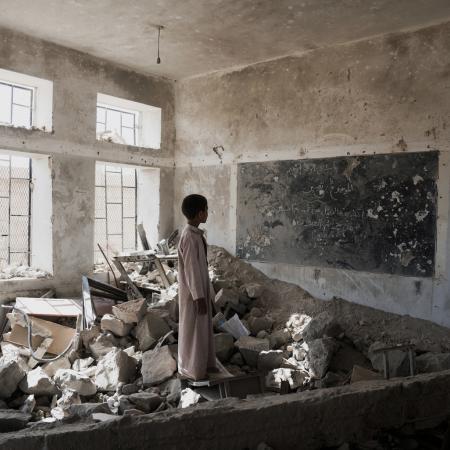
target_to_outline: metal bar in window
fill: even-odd
[[[9,188],[8,192],[9,192],[8,213],[8,265],[11,264],[11,156],[9,156]]]
[[[31,159],[29,159],[29,187],[28,208],[29,217],[28,222],[28,248],[27,246],[28,252],[28,266],[31,266],[31,213],[31,197],[32,193],[31,190],[32,170],[32,166]]]
[[[122,240],[121,251],[123,251],[124,247],[124,224],[123,213],[124,209],[123,204],[123,171],[122,167],[120,172],[121,176],[121,195],[122,205],[121,212],[122,220],[121,218],[122,226],[122,237],[121,235]],[[121,126],[122,124],[122,114],[120,115],[121,119]]]
[[[137,171],[138,170],[134,169],[134,173],[135,183],[134,182],[135,188],[135,206],[134,210],[135,214],[135,224],[134,228],[135,234],[135,249],[137,249],[137,206]]]

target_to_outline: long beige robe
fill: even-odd
[[[179,263],[178,273],[179,291],[179,322],[178,345],[178,371],[184,376],[197,380],[206,378],[207,368],[216,367],[215,350],[213,334],[211,297],[212,289],[209,277],[206,251],[207,251],[206,241],[203,235],[203,231],[188,224],[183,230],[178,247]],[[207,315],[198,315],[195,303],[200,298],[206,298],[207,310]]]

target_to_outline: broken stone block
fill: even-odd
[[[407,351],[399,350],[392,350],[388,352],[389,371],[390,377],[397,377],[408,376],[410,372],[409,367],[409,359]],[[375,350],[386,347],[386,344],[377,341],[370,346],[368,351],[368,355],[374,369],[380,373],[384,373],[384,361],[382,352],[375,353]]]
[[[233,304],[237,305],[239,304],[239,300],[238,293],[231,289],[222,288],[216,295],[214,301],[217,308],[223,308],[228,304]]]
[[[335,352],[338,348],[338,344],[334,339],[326,337],[321,339],[316,339],[308,343],[308,351],[307,360],[309,367],[310,375],[315,378],[322,378],[326,373],[332,358]]]
[[[98,336],[93,340],[89,344],[89,348],[94,357],[98,360],[100,359],[112,350],[112,349],[117,347],[117,343],[114,337],[110,334],[102,334]]]
[[[136,351],[134,346],[132,346],[125,349],[124,350],[129,356],[136,360],[136,362],[141,362],[143,353],[140,351]]]
[[[166,396],[166,401],[174,405],[178,405],[181,397],[181,391],[182,389],[181,384],[181,380],[177,378],[173,378],[175,379],[170,379],[166,382],[164,384],[161,388],[161,394]]]
[[[261,297],[264,291],[264,286],[260,284],[256,283],[248,283],[243,286],[243,288],[247,294],[250,299],[255,299]]]
[[[308,342],[325,337],[329,337],[334,338],[339,336],[343,331],[340,325],[334,317],[328,312],[324,311],[309,321],[309,323],[304,327],[302,335],[304,340]]]
[[[273,349],[278,349],[283,346],[287,344],[291,339],[291,336],[288,330],[280,329],[282,330],[278,330],[271,332],[273,333],[269,336],[269,340],[270,348]]]
[[[257,317],[250,316],[248,319],[248,323],[250,331],[254,335],[258,334],[258,332],[263,331],[270,331],[273,325],[273,320],[267,316]]]
[[[153,393],[145,392],[141,392],[139,393],[135,393],[128,396],[128,400],[138,409],[146,413],[150,413],[156,410],[160,406],[163,401],[163,398],[157,394]]]
[[[193,406],[199,402],[201,398],[200,394],[189,388],[188,388],[181,390],[181,396],[179,406],[181,408],[186,408],[192,406]]]
[[[417,373],[423,373],[436,372],[450,369],[450,353],[434,353],[428,352],[416,357],[416,367]]]
[[[14,392],[17,388],[20,382],[25,376],[25,372],[19,365],[16,361],[2,357],[0,360],[0,398],[9,398]]]
[[[86,369],[90,366],[91,366],[94,361],[94,359],[90,357],[87,358],[75,360],[72,365],[72,369],[78,372],[80,372]]]
[[[84,347],[88,349],[89,347],[89,343],[93,341],[95,339],[101,334],[101,330],[99,326],[95,325],[90,328],[91,329],[83,330],[80,333],[80,337],[82,341]]]
[[[235,346],[238,348],[244,359],[249,366],[256,367],[258,360],[258,356],[261,351],[265,351],[269,350],[269,341],[266,339],[259,339],[249,336],[243,336],[235,342]]]
[[[160,338],[167,334],[170,330],[170,328],[166,322],[158,315],[154,312],[148,312],[142,319],[138,324],[136,328],[136,337],[139,342],[139,349],[143,351],[147,350],[154,345],[155,345],[159,338]]]
[[[116,391],[119,382],[129,383],[134,378],[136,370],[136,361],[121,350],[116,348],[112,350],[99,361],[95,374],[95,383],[98,389],[102,391]]]
[[[306,357],[307,353],[307,349],[305,344],[296,343],[292,345],[292,354],[293,358],[297,361],[303,361]]]
[[[63,357],[53,361],[43,364],[42,368],[46,374],[50,377],[53,377],[58,370],[61,369],[70,369],[71,365],[69,359],[65,357]]]
[[[72,416],[82,418],[86,418],[90,417],[94,413],[103,413],[107,414],[111,412],[107,404],[108,403],[84,403],[80,404],[72,404],[69,408],[69,414]]]
[[[3,409],[5,410],[0,410],[0,433],[4,433],[8,432],[17,431],[22,429],[26,427],[31,418],[30,414],[20,412],[20,411],[8,409]]]
[[[150,386],[157,385],[172,377],[172,376],[177,369],[177,365],[176,361],[173,357],[169,347],[167,346],[163,346],[152,350],[150,350],[143,353],[142,364],[142,370],[141,370],[144,386]]]
[[[131,384],[126,384],[122,386],[121,391],[122,394],[125,395],[130,395],[138,392],[139,390],[138,386],[136,384],[130,383]]]
[[[105,314],[101,320],[101,329],[105,331],[110,331],[116,336],[123,337],[128,335],[133,325],[129,323],[126,323],[119,319],[115,316],[111,314]]]
[[[93,413],[91,416],[92,419],[97,422],[104,422],[114,420],[120,419],[118,418],[120,417],[112,414],[98,413]]]
[[[24,402],[20,408],[20,412],[27,414],[31,414],[35,408],[36,404],[35,396],[32,394],[30,395],[29,395],[25,398]]]
[[[24,393],[38,395],[52,395],[57,394],[58,390],[54,382],[44,371],[41,367],[37,367],[29,372],[27,374],[22,380],[19,384],[19,387]]]
[[[70,389],[65,389],[62,394],[62,395],[57,401],[57,406],[51,409],[51,414],[55,419],[60,420],[71,416],[70,409],[72,405],[81,405],[81,400],[78,392]]]
[[[291,334],[293,340],[297,342],[303,340],[303,331],[310,321],[312,317],[302,314],[293,314],[289,319],[286,324],[287,328],[290,330]]]
[[[272,370],[281,367],[283,363],[284,359],[284,352],[280,350],[269,350],[267,351],[261,351],[258,356],[258,361],[257,363],[258,369],[265,370]]]
[[[234,351],[234,341],[233,336],[227,333],[219,333],[214,335],[215,348],[217,357],[221,362],[225,362],[229,360]]]
[[[281,368],[270,371],[266,378],[266,387],[271,388],[281,389],[281,382],[289,382],[290,389],[294,390],[302,387],[304,383],[307,378],[307,374],[299,370],[290,369],[284,368]]]
[[[112,311],[115,316],[122,321],[127,324],[134,324],[139,322],[144,316],[146,312],[147,307],[145,299],[136,299],[112,307]]]
[[[3,341],[0,343],[2,356],[2,360],[6,362],[6,361],[11,360],[17,362],[22,370],[27,373],[31,368],[28,365],[28,360],[31,354],[29,350],[8,342]]]
[[[65,390],[69,389],[75,391],[79,394],[83,396],[91,396],[95,394],[97,390],[95,383],[87,376],[73,370],[69,369],[59,369],[56,373],[54,379],[57,385],[61,390]]]

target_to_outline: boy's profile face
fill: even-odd
[[[206,222],[208,218],[208,207],[207,205],[204,211],[199,211],[198,215],[198,219],[200,223],[206,223]]]

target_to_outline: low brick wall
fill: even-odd
[[[192,409],[168,411],[145,416],[123,417],[99,424],[80,423],[57,425],[52,428],[28,430],[6,434],[0,437],[0,449],[9,450],[140,450],[144,449],[159,450],[179,449],[212,450],[253,449],[259,442],[264,441],[275,449],[316,449],[362,439],[369,439],[376,430],[395,428],[411,422],[422,428],[429,420],[445,419],[450,413],[450,371],[407,378],[366,382],[343,387],[306,392],[284,396],[275,396],[249,400],[230,399],[214,403],[205,403]]]

